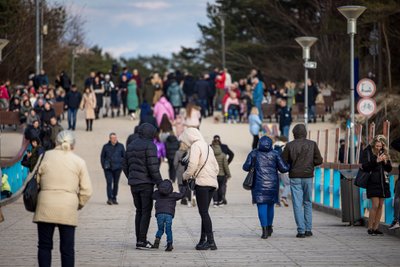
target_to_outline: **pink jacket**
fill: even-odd
[[[156,118],[158,126],[159,125],[160,125],[162,118],[163,114],[167,114],[168,117],[171,122],[174,121],[174,111],[172,106],[164,96],[162,97],[161,97],[159,101],[155,104],[154,109],[154,117]]]
[[[232,99],[234,98],[228,97],[227,101],[225,102],[224,109],[225,113],[229,112],[228,111],[229,105],[234,104],[234,105],[238,105],[239,107],[239,102],[238,98]]]
[[[1,86],[0,89],[0,99],[4,99],[8,100],[9,98],[9,96],[6,86]]]

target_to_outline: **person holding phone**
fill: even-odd
[[[366,147],[361,156],[361,162],[363,170],[370,172],[370,176],[368,180],[366,190],[368,199],[371,199],[372,203],[372,207],[370,210],[368,224],[368,234],[374,236],[383,234],[379,229],[378,230],[382,214],[384,198],[390,198],[391,194],[389,187],[389,181],[386,173],[390,172],[392,168],[389,155],[387,142],[385,136],[381,135],[375,136],[370,145]]]

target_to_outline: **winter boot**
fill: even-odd
[[[168,242],[167,245],[166,249],[165,250],[165,251],[169,252],[173,250],[173,247],[172,242]]]
[[[263,239],[267,239],[268,237],[268,227],[262,227],[262,234],[261,238]]]
[[[268,236],[271,236],[273,232],[273,230],[272,226],[268,226]]]
[[[197,245],[196,246],[196,250],[201,250],[198,248],[200,248],[205,245],[203,244],[208,242],[206,240],[206,235],[205,233],[201,233],[201,236],[199,241]]]
[[[213,233],[209,233],[208,235],[207,233],[207,242],[209,246],[210,250],[217,250],[217,247],[215,243]]]
[[[90,119],[89,122],[89,130],[92,131],[93,121],[93,119]]]
[[[160,238],[156,237],[152,248],[158,249],[159,247],[160,242]]]
[[[86,131],[89,131],[89,121],[90,120],[86,119]]]

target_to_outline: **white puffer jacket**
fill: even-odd
[[[187,128],[180,137],[180,140],[184,143],[189,147],[189,162],[187,170],[183,174],[183,179],[186,180],[195,175],[196,175],[196,185],[203,186],[210,186],[216,188],[218,188],[217,176],[219,172],[219,167],[212,148],[206,143],[203,137],[198,129],[194,128]],[[200,170],[206,160],[207,159],[207,161],[204,167],[200,172]],[[207,150],[209,149],[208,156],[208,160],[207,157]]]

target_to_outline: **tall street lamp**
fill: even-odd
[[[224,70],[226,67],[225,49],[225,15],[222,13],[220,13],[219,18],[220,16],[221,24],[221,41],[222,59],[222,66]]]
[[[363,6],[342,6],[337,8],[341,14],[347,18],[347,32],[350,36],[350,85],[351,107],[351,112],[350,135],[350,164],[355,164],[355,146],[354,142],[355,134],[355,120],[354,116],[355,112],[355,107],[354,84],[354,36],[357,32],[356,22],[358,17],[367,9]]]
[[[38,75],[40,74],[41,55],[40,52],[40,14],[40,1],[42,0],[35,0],[35,4],[36,20],[36,31],[35,35],[36,39],[36,47],[35,74]]]
[[[318,39],[315,37],[304,36],[302,37],[295,38],[295,41],[302,47],[303,51],[303,56],[305,71],[305,81],[304,108],[304,117],[306,129],[308,129],[308,69],[312,69],[316,68],[316,62],[309,62],[310,56],[310,48]]]

